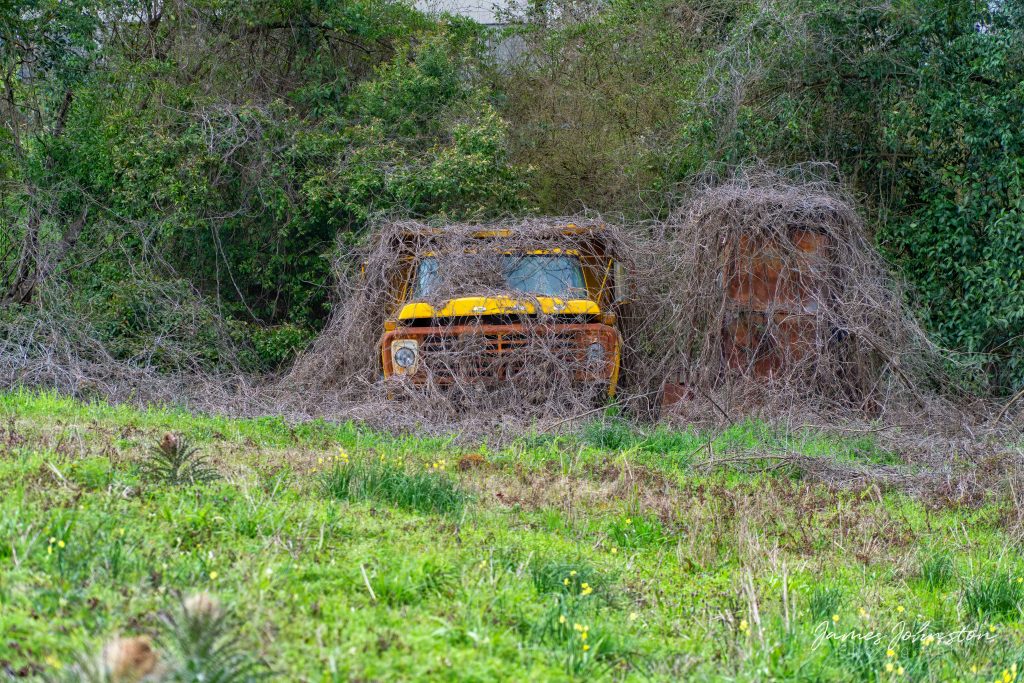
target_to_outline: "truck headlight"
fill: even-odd
[[[603,363],[605,361],[606,353],[603,345],[598,342],[594,342],[589,345],[587,349],[587,358],[588,362],[595,365]]]
[[[409,374],[413,372],[418,360],[418,343],[414,340],[395,340],[392,344],[392,358],[397,372],[401,374]]]
[[[395,353],[395,361],[398,366],[406,369],[410,368],[415,364],[416,358],[416,352],[410,348],[406,347],[398,349]]]

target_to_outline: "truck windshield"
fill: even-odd
[[[551,255],[502,255],[501,261],[504,284],[512,291],[541,296],[548,296],[566,299],[586,297],[586,289],[583,273],[579,259],[573,256]],[[416,277],[415,297],[421,298],[430,296],[438,283],[438,263],[434,257],[420,259]]]

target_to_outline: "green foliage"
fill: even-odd
[[[611,542],[616,549],[623,548],[628,549],[669,544],[671,538],[657,518],[644,515],[631,515],[615,521],[609,528],[608,535]]]
[[[530,566],[530,573],[534,586],[538,593],[571,596],[579,596],[586,586],[592,591],[600,589],[604,593],[607,589],[607,581],[602,579],[598,571],[589,563],[582,560],[574,562],[558,559],[534,561]]]
[[[992,573],[975,576],[963,588],[963,598],[968,614],[978,619],[1005,617],[1020,617],[1024,604],[1024,582],[1017,580],[1021,578],[1004,571],[997,571]]]
[[[18,250],[29,232],[39,231],[56,246],[62,235],[45,224],[67,222],[87,206],[85,224],[60,266],[88,260],[88,269],[55,270],[72,278],[77,302],[99,303],[82,317],[98,316],[103,339],[120,359],[150,350],[162,330],[175,330],[173,316],[150,315],[147,286],[183,287],[191,301],[184,311],[212,302],[218,317],[238,321],[243,366],[262,371],[278,369],[324,322],[330,310],[331,260],[337,245],[357,242],[374,219],[386,215],[453,218],[488,217],[522,210],[523,171],[510,162],[506,149],[507,126],[490,103],[492,93],[479,75],[485,34],[469,21],[434,21],[404,4],[380,0],[327,4],[303,0],[270,3],[198,2],[174,12],[97,1],[90,3],[27,2],[6,14],[0,31],[23,42],[0,40],[9,78],[27,102],[44,101],[57,121],[32,130],[32,119],[9,121],[0,140],[0,176],[18,180],[0,187],[0,215],[15,228],[0,239],[0,301],[17,274]],[[200,359],[221,355],[229,335],[198,336],[194,340]],[[29,78],[19,66],[31,59],[35,75],[45,63],[48,80]],[[157,350],[148,361],[167,370],[180,367]],[[42,223],[33,223],[33,207],[44,196],[49,203]],[[53,249],[26,256],[42,263]],[[119,40],[93,40],[99,30]],[[25,55],[7,47],[25,44]]]
[[[681,183],[752,161],[781,166],[822,161],[862,197],[881,247],[911,282],[923,319],[939,343],[962,353],[997,392],[1013,391],[1024,383],[1024,107],[1024,30],[1019,3],[923,0],[889,3],[772,0],[526,3],[526,19],[497,35],[465,19],[428,17],[406,3],[372,0],[350,2],[201,0],[171,11],[106,0],[18,0],[0,8],[0,89],[5,103],[0,117],[0,303],[17,291],[19,280],[45,279],[92,323],[114,356],[175,371],[192,355],[204,367],[276,371],[322,326],[331,311],[332,257],[346,255],[381,217],[409,216],[439,221],[594,208],[632,218],[666,215]],[[528,52],[499,64],[490,47],[506,39]],[[199,335],[184,335],[190,318],[199,322]]]
[[[935,18],[925,27],[915,91],[894,104],[886,121],[886,139],[894,162],[890,174],[904,208],[901,215],[883,225],[880,237],[916,288],[924,319],[944,346],[987,355],[986,367],[995,386],[1004,390],[1024,386],[1024,131],[1024,17],[1013,15],[1009,2],[1005,11],[990,12],[986,7]]]
[[[921,565],[921,575],[923,580],[931,589],[936,590],[940,589],[950,582],[955,577],[955,569],[951,558],[948,553],[940,551],[928,556]]]
[[[382,456],[378,459],[362,458],[349,461],[347,457],[336,463],[318,479],[324,495],[341,500],[375,500],[426,514],[442,514],[459,517],[470,499],[469,495],[452,476],[436,463],[427,466],[426,471],[418,470],[410,471],[402,461]]]
[[[845,601],[845,597],[841,588],[837,586],[828,586],[816,585],[812,590],[808,599],[808,610],[813,622],[823,622],[831,619],[834,615],[838,614]]]
[[[612,418],[592,421],[584,426],[583,436],[587,443],[598,447],[612,450],[626,448],[635,444],[638,439],[635,429],[630,422],[622,418],[614,417]]]
[[[243,351],[241,360],[244,367],[261,372],[278,370],[305,348],[312,342],[314,335],[310,329],[287,323],[270,327],[239,323],[234,335],[239,346],[252,351]]]
[[[921,0],[886,4],[813,0],[743,1],[711,4],[648,0],[635,3],[557,3],[531,6],[535,21],[518,30],[531,47],[531,56],[497,79],[510,96],[503,102],[517,158],[537,168],[529,191],[544,211],[560,213],[583,204],[636,216],[665,215],[677,185],[702,172],[720,175],[736,164],[764,162],[775,167],[825,161],[861,196],[877,227],[878,242],[912,283],[924,319],[939,343],[970,355],[1000,391],[1024,384],[1024,276],[1019,265],[1024,256],[1022,102],[1024,35],[1019,3]]]
[[[634,476],[649,468],[664,479],[629,503],[603,494],[608,481],[586,468],[560,475],[547,466],[555,456],[547,450],[515,459],[487,458],[493,466],[460,474],[462,486],[480,491],[466,520],[427,514],[378,498],[341,500],[320,494],[321,478],[304,474],[344,448],[353,462],[400,458],[409,473],[433,468],[448,441],[375,432],[349,424],[289,424],[279,418],[230,419],[171,408],[84,403],[46,393],[0,392],[0,632],[0,659],[16,677],[93,681],[72,668],[79,652],[93,665],[111,639],[149,636],[169,671],[214,672],[236,672],[265,658],[280,680],[704,680],[1003,680],[1002,672],[1022,663],[1022,626],[1014,612],[975,618],[963,594],[907,579],[907,557],[925,557],[941,546],[957,567],[972,567],[978,582],[1019,576],[1017,529],[1005,513],[1010,493],[966,507],[892,489],[881,494],[765,475],[711,474],[631,447],[613,452],[584,444],[578,433],[560,435],[584,463],[625,460]],[[230,480],[188,487],[154,486],[139,495],[133,456],[157,435],[168,430],[185,434],[233,474]],[[603,533],[626,516],[655,518],[666,503],[681,533],[666,529],[672,544],[641,544],[626,553],[610,554]],[[218,637],[190,635],[183,613],[219,615],[215,602],[178,597],[214,592],[230,612]],[[841,591],[846,600],[818,607],[821,620],[804,617],[815,585]],[[751,449],[773,449],[772,432],[746,426]],[[877,634],[875,639],[820,640],[822,620],[832,634]],[[839,458],[846,447],[840,438],[827,455],[811,440],[808,455]],[[927,623],[926,632],[948,638],[928,644],[913,635]],[[752,575],[757,607],[742,587]],[[565,518],[560,526],[545,523],[552,514]],[[563,501],[567,485],[580,494]],[[506,503],[516,493],[525,504]]]
[[[265,663],[253,655],[243,646],[239,637],[238,617],[223,608],[210,596],[199,594],[188,598],[176,611],[163,615],[164,634],[159,642],[166,650],[166,658],[170,660],[171,671],[163,680],[184,683],[200,681],[218,681],[224,683],[245,683],[270,678],[270,673]]]

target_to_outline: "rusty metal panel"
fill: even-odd
[[[725,285],[726,308],[722,339],[724,364],[727,369],[756,377],[770,377],[814,354],[818,330],[818,305],[824,295],[822,272],[828,265],[829,247],[827,234],[809,229],[793,227],[782,237],[764,238],[744,234],[723,250],[723,281]]]

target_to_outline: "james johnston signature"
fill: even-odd
[[[950,645],[974,641],[991,641],[997,638],[995,633],[978,628],[962,628],[956,631],[930,631],[931,621],[918,624],[916,630],[911,630],[905,622],[897,622],[890,631],[860,631],[850,630],[843,632],[834,629],[829,621],[824,621],[815,628],[816,634],[812,649],[816,649],[826,642],[864,641],[878,645],[885,644],[893,650],[898,644],[910,641],[928,641],[937,645]]]

